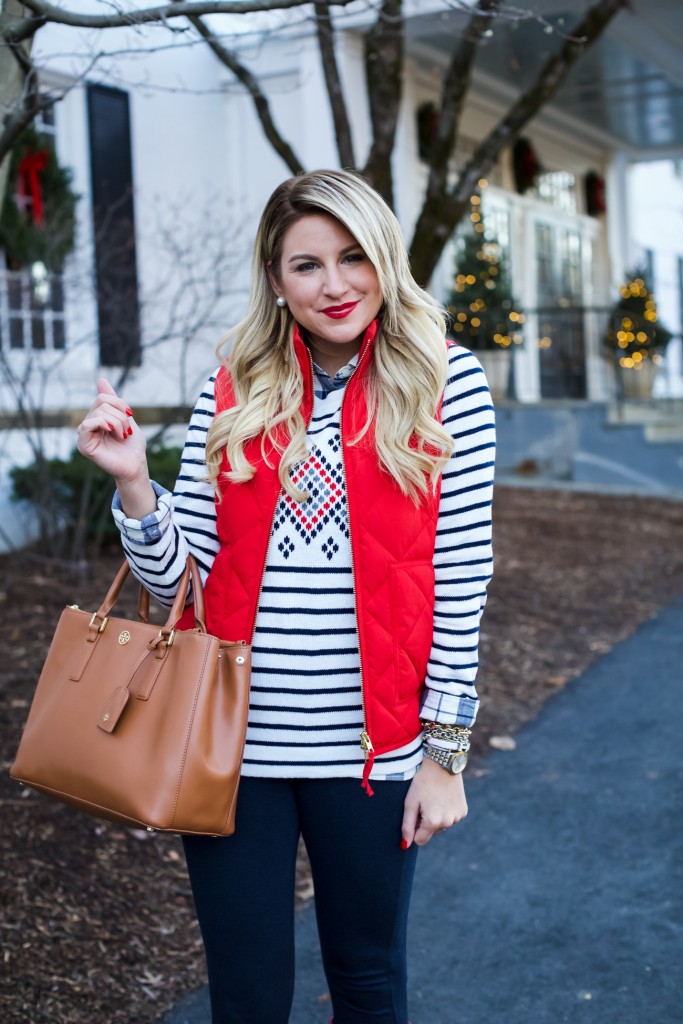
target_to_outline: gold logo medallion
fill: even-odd
[[[123,630],[120,634],[118,638],[118,643],[121,645],[125,645],[130,639],[131,635],[128,630]]]

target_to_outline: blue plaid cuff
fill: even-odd
[[[140,520],[133,519],[125,516],[120,501],[118,490],[114,494],[112,502],[112,511],[116,524],[122,535],[127,541],[145,546],[153,545],[161,539],[171,521],[171,501],[172,497],[171,493],[153,480],[152,486],[157,498],[157,509]]]

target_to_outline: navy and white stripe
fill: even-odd
[[[296,506],[281,495],[273,527],[253,641],[252,691],[243,771],[245,775],[291,777],[361,776],[364,763],[358,739],[363,726],[359,661],[339,438],[341,391],[353,368],[347,365],[332,382],[320,371],[316,380],[314,408],[308,434],[309,460],[299,465],[308,471],[304,488],[313,480],[322,509],[321,488],[341,482],[342,492],[307,532],[295,514]],[[475,687],[479,622],[492,569],[491,506],[495,436],[492,404],[483,372],[472,353],[455,346],[449,350],[449,378],[443,401],[443,423],[455,439],[456,449],[443,475],[434,561],[436,578],[434,635],[422,708],[424,719],[472,725],[478,705]],[[170,603],[189,548],[206,578],[218,546],[212,487],[205,480],[204,441],[215,408],[212,377],[203,391],[192,416],[179,479],[172,497],[158,488],[158,510],[140,522],[126,518],[116,503],[114,512],[133,571],[164,603]],[[421,747],[420,739],[377,759],[372,778],[410,778],[420,765]]]

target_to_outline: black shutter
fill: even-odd
[[[136,256],[129,104],[128,93],[100,85],[89,85],[87,90],[94,228],[100,364],[107,366],[139,366],[141,359],[139,309]]]

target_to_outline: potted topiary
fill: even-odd
[[[478,204],[474,204],[476,220],[472,230],[462,234],[456,256],[452,290],[446,302],[451,319],[450,335],[465,347],[475,351],[484,368],[494,401],[509,395],[513,346],[523,343],[522,328],[524,318],[513,296],[507,262],[502,248],[494,238],[486,237],[481,214],[477,212]]]
[[[658,321],[656,301],[646,282],[646,274],[641,270],[636,270],[620,289],[620,296],[610,312],[608,325],[603,340],[605,351],[615,366],[618,390],[621,397],[629,399],[649,400],[652,395],[652,388],[657,369],[657,364],[661,362],[662,354],[672,337],[671,332]]]

